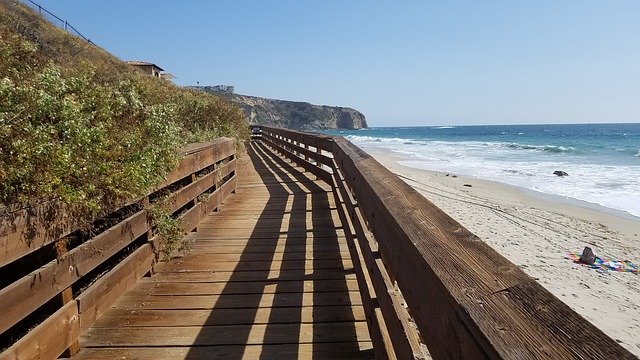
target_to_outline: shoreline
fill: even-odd
[[[640,356],[640,339],[636,338],[640,330],[640,274],[608,272],[601,273],[565,258],[568,252],[581,252],[585,246],[591,247],[597,256],[617,260],[629,260],[636,264],[640,263],[640,219],[630,214],[591,203],[542,193],[494,181],[410,167],[399,163],[407,158],[377,148],[364,148],[368,153],[454,219],[512,262],[578,313],[637,356]]]

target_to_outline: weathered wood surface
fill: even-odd
[[[76,358],[212,358],[216,357],[249,358],[371,358],[373,354],[358,287],[342,228],[331,192],[331,187],[266,149],[263,145],[252,143],[248,149],[249,157],[239,161],[238,189],[219,209],[198,223],[196,231],[185,238],[187,249],[179,258],[157,265],[153,277],[142,279],[84,333],[80,340],[82,349]]]
[[[0,355],[0,360],[27,359],[55,359],[77,340],[80,334],[80,323],[77,305],[76,301],[71,301],[28,333],[9,348],[3,351]]]
[[[316,343],[292,345],[288,344],[267,345],[263,344],[257,345],[200,346],[196,347],[136,347],[136,359],[146,360],[171,359],[205,360],[218,359],[314,359],[346,360],[363,358],[363,353],[369,353],[372,346],[371,342],[358,342],[358,347],[350,346],[345,347],[343,343]],[[87,348],[84,353],[84,358],[99,359],[129,359],[131,348],[121,347],[108,347],[104,348]]]
[[[393,280],[397,281],[413,317],[434,358],[533,358],[537,359],[594,358],[634,358],[630,353],[576,313],[510,262],[431,203],[368,155],[342,138],[335,138],[333,154],[351,189],[378,243],[379,253]]]
[[[146,211],[140,211],[108,230],[72,250],[60,258],[51,262],[18,280],[0,291],[0,332],[3,332],[18,322],[65,289],[69,287],[81,277],[91,271],[129,243],[149,230]]]

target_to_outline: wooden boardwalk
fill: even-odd
[[[81,351],[76,358],[131,358],[142,359],[175,358],[201,359],[218,358],[372,358],[373,351],[349,252],[330,187],[272,152],[262,144],[252,142],[247,149],[248,155],[241,160],[237,193],[230,196],[220,208],[200,223],[196,231],[186,237],[187,248],[181,256],[157,266],[155,275],[142,279],[91,327],[80,338]]]

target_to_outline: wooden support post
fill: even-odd
[[[322,149],[318,146],[316,146],[316,153],[319,153],[317,154],[322,155]],[[321,170],[322,168],[322,164],[317,161],[316,162],[316,166],[320,167]],[[316,174],[316,179],[320,180],[320,179]]]
[[[155,257],[155,261],[153,261],[152,265],[149,270],[149,271],[142,276],[146,277],[150,277],[153,275],[154,271],[154,267],[158,259],[159,253],[155,247],[155,244],[151,243],[152,247],[154,251]],[[145,235],[148,242],[153,238],[152,224],[149,224],[149,229],[146,233]],[[150,203],[149,196],[146,196],[146,197],[142,199],[141,203],[144,208],[148,207]]]
[[[61,308],[66,304],[74,300],[72,287],[68,287],[59,294],[56,299],[59,306]],[[67,244],[67,239],[63,238],[56,241],[55,246],[56,256],[59,258],[63,256],[68,253]],[[75,342],[71,343],[69,347],[66,349],[62,355],[64,357],[71,357],[79,352],[80,348],[78,341],[76,340]]]
[[[198,200],[196,196],[190,203],[190,207],[192,208],[198,206]],[[194,183],[197,179],[197,177],[195,173],[192,173],[190,176],[190,183]],[[196,227],[190,232],[197,232],[197,227]]]

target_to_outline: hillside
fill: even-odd
[[[310,103],[263,98],[259,97],[211,91],[203,87],[192,87],[225,98],[241,108],[250,123],[282,127],[291,129],[308,131],[332,129],[358,129],[367,127],[365,116],[358,111],[351,108],[310,104]]]
[[[204,141],[221,136],[242,138],[248,135],[245,118],[238,107],[221,98],[175,86],[167,80],[142,74],[103,49],[74,36],[48,22],[30,8],[17,1],[0,0],[0,210],[5,206],[20,207],[35,202],[55,201],[71,205],[81,213],[96,215],[128,199],[135,198],[160,181],[176,165],[178,149],[187,143]]]

